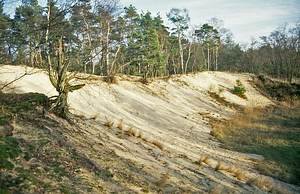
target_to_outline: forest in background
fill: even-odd
[[[47,24],[47,8],[40,6],[37,0],[22,0],[21,4],[15,9],[15,14],[11,19],[4,11],[4,4],[11,4],[17,2],[1,0],[0,5],[0,64],[7,64],[26,65],[34,67],[45,66],[46,46],[50,46],[51,55],[57,55],[60,39],[63,45],[65,58],[70,61],[70,69],[87,73],[107,76],[119,73],[147,77],[165,76],[207,70],[218,70],[223,71],[246,72],[257,74],[266,74],[274,77],[281,78],[291,81],[295,78],[299,77],[300,65],[299,47],[300,43],[300,23],[293,26],[284,25],[275,30],[269,35],[253,41],[247,48],[242,49],[240,45],[233,40],[233,36],[229,29],[224,28],[222,20],[214,18],[202,25],[196,26],[191,26],[188,11],[184,9],[171,9],[167,16],[172,26],[167,27],[161,17],[148,12],[139,13],[133,5],[123,8],[118,0],[100,1],[85,0],[69,1],[62,3],[58,1],[49,1],[52,11],[50,18],[50,30],[47,44],[46,45]]]
[[[245,49],[240,44],[234,41],[232,33],[224,27],[222,20],[213,18],[206,23],[196,26],[191,26],[188,10],[173,8],[166,14],[171,26],[166,26],[162,18],[147,11],[140,12],[132,5],[123,8],[118,0],[67,0],[63,1],[47,0],[44,6],[40,5],[38,0],[30,0],[14,1],[0,0],[0,64],[23,65],[47,69],[51,82],[59,94],[54,105],[62,112],[66,112],[67,99],[68,93],[80,88],[84,85],[71,85],[70,81],[77,78],[74,72],[78,72],[106,76],[108,81],[113,82],[114,76],[119,73],[129,75],[141,76],[145,80],[150,77],[169,76],[175,74],[183,74],[208,70],[215,71],[246,72],[256,74],[263,74],[293,82],[300,77],[300,23],[293,25],[284,25],[276,29],[268,35],[254,41]],[[8,7],[17,2],[21,3],[16,8],[14,16],[10,17],[6,13],[3,7]]]

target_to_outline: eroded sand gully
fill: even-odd
[[[154,176],[162,187],[164,192],[175,192],[168,184],[176,185],[186,192],[207,192],[216,188],[220,185],[232,192],[253,192],[257,193],[276,189],[285,192],[296,193],[300,188],[267,177],[261,176],[253,167],[256,160],[262,160],[259,156],[235,152],[221,148],[220,143],[210,135],[210,119],[226,119],[235,113],[235,109],[219,103],[209,95],[208,91],[215,92],[224,97],[228,102],[243,106],[253,107],[269,105],[273,103],[251,86],[251,76],[244,74],[235,74],[220,72],[204,72],[193,75],[175,76],[167,80],[158,79],[147,85],[134,81],[134,78],[120,77],[118,84],[112,85],[99,81],[88,84],[80,90],[70,94],[69,101],[72,112],[92,119],[87,119],[81,125],[83,136],[69,135],[69,139],[79,146],[93,160],[97,162],[96,151],[104,148],[103,144],[113,150],[119,156],[132,161],[138,165],[146,172]],[[55,95],[55,90],[51,85],[46,74],[39,70],[38,72],[14,83],[14,90],[21,93],[26,92],[39,92],[50,96]],[[5,82],[13,79],[24,72],[24,68],[13,66],[2,66],[0,70],[0,81]],[[245,86],[247,91],[247,100],[242,99],[229,92],[239,78]],[[258,178],[262,178],[272,182],[272,186],[261,186],[257,184],[247,184],[245,183]],[[94,145],[92,151],[88,146],[84,146],[84,142]],[[114,126],[110,127],[103,125],[110,120]],[[133,185],[127,186],[140,193],[140,190]]]

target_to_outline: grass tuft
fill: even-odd
[[[103,77],[103,81],[108,83],[109,84],[117,84],[118,82],[118,80],[116,76],[112,75],[108,76]]]
[[[125,134],[129,136],[133,136],[136,137],[138,132],[133,128],[132,127],[128,128],[125,132]]]
[[[153,140],[150,142],[161,150],[165,149],[164,148],[163,144],[160,142],[156,140]]]
[[[225,107],[235,108],[239,108],[239,106],[233,103],[229,102],[224,98],[226,97],[221,97],[220,95],[214,92],[208,91],[209,96],[215,100],[217,102],[222,105],[227,106]]]
[[[229,192],[228,192],[226,188],[222,185],[220,184],[216,184],[215,186],[214,184],[214,188],[213,186],[209,192],[209,194],[218,194],[227,193],[231,193]]]
[[[273,188],[274,182],[269,178],[263,176],[259,176],[248,180],[246,183],[250,185],[256,186],[261,189],[265,191],[271,191]]]
[[[205,155],[201,156],[199,160],[199,164],[204,164],[202,163],[208,164],[209,160],[209,156],[208,155]]]
[[[224,170],[225,171],[229,169],[229,168],[226,164],[222,162],[218,162],[217,166],[215,168],[216,171]]]
[[[120,121],[117,126],[117,128],[123,131],[124,129],[123,120],[120,120]]]
[[[238,180],[242,181],[246,181],[248,178],[243,170],[237,169],[236,171],[235,169],[234,175]]]
[[[106,122],[105,121],[104,126],[108,127],[110,129],[113,127],[114,123],[114,122],[110,120],[106,117],[105,116]]]
[[[169,179],[170,178],[168,173],[164,173],[162,174],[161,175],[161,176],[158,182],[157,181],[157,186],[160,187],[161,187],[165,186],[167,182]]]

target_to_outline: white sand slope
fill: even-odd
[[[254,192],[263,192],[264,188],[253,188],[239,180],[242,184],[237,183],[236,178],[226,172],[220,173],[214,170],[218,161],[222,161],[229,165],[235,166],[243,170],[248,177],[255,177],[259,175],[253,167],[256,157],[252,155],[234,152],[220,148],[219,143],[210,134],[209,118],[221,119],[229,117],[236,111],[219,103],[208,95],[208,91],[219,93],[229,102],[243,106],[253,107],[258,106],[266,106],[272,104],[270,100],[260,94],[250,83],[251,75],[219,72],[203,72],[192,75],[176,76],[169,79],[157,79],[147,86],[131,78],[123,76],[117,84],[109,85],[99,80],[87,85],[83,88],[70,94],[69,101],[72,112],[89,118],[96,117],[96,121],[89,121],[86,134],[86,138],[92,141],[98,133],[107,135],[110,139],[106,143],[119,155],[140,164],[144,165],[147,171],[158,174],[166,171],[174,183],[179,184],[195,192],[201,191],[206,192],[205,184],[210,188],[220,184],[237,192],[249,193]],[[35,74],[27,76],[13,84],[15,92],[39,92],[51,96],[56,94],[55,90],[51,85],[46,74],[40,71]],[[115,125],[122,120],[125,128],[131,127],[138,132],[149,142],[154,140],[160,142],[163,146],[163,150],[152,148],[151,153],[142,139],[132,137],[125,139],[119,138],[114,132],[109,130],[102,125],[106,119],[114,121]],[[0,71],[0,82],[7,82],[24,73],[25,68],[13,66],[1,66]],[[230,92],[239,78],[245,86],[248,100],[242,99]],[[198,168],[193,162],[205,155],[209,156],[210,160],[206,166]],[[281,187],[293,192],[299,188],[278,181],[274,181]]]

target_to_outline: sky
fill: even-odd
[[[139,11],[151,11],[155,16],[158,12],[168,25],[166,14],[171,8],[178,8],[182,9],[185,8],[189,10],[189,14],[191,18],[191,25],[200,25],[206,22],[211,18],[215,17],[224,21],[224,26],[232,31],[236,41],[243,44],[250,43],[252,38],[258,39],[261,36],[267,35],[278,27],[286,23],[293,24],[300,21],[300,0],[120,0],[121,4],[124,6],[134,5]],[[7,2],[12,2],[18,0],[7,0]],[[8,11],[12,12],[13,8],[9,8]],[[45,0],[39,0],[40,3]]]
[[[300,21],[300,0],[121,0],[122,5],[134,5],[139,10],[151,11],[154,15],[159,12],[162,17],[166,20],[166,13],[172,8],[185,8],[189,10],[192,25],[200,25],[208,21],[210,18],[215,17],[224,21],[224,25],[232,31],[234,35],[234,39],[240,43],[250,43],[251,38],[258,38],[261,36],[267,35],[279,26],[283,25],[286,23],[292,24]]]

